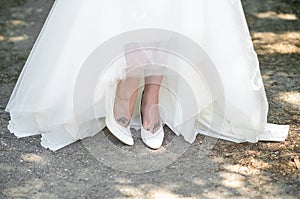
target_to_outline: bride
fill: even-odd
[[[42,134],[41,143],[43,147],[55,151],[74,142],[97,134],[106,126],[114,136],[127,145],[133,145],[136,138],[131,133],[130,128],[140,129],[143,142],[153,150],[161,147],[164,137],[164,125],[168,126],[176,135],[182,135],[187,142],[193,143],[198,133],[235,142],[280,141],[285,140],[288,132],[288,126],[267,123],[268,104],[259,68],[257,56],[254,50],[240,0],[226,0],[222,1],[212,0],[156,0],[152,1],[140,0],[125,1],[121,0],[56,0],[27,60],[5,110],[10,113],[9,130],[18,137]]]

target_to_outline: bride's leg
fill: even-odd
[[[161,123],[158,105],[159,101],[159,91],[163,76],[147,76],[149,77],[145,77],[145,83],[144,92],[142,100],[142,105],[141,109],[143,117],[143,126],[145,129],[154,133],[158,130],[161,125]]]
[[[119,81],[117,85],[115,101],[114,108],[114,112],[115,120],[121,125],[125,127],[129,125],[134,109],[134,107],[136,100],[139,86],[142,74],[142,70],[139,66],[143,63],[147,62],[146,55],[142,51],[138,51],[134,53],[127,53],[136,48],[139,47],[139,43],[131,43],[124,46],[125,56],[127,65],[126,72],[126,79]]]
[[[137,95],[137,91],[140,81],[140,77],[127,77],[127,78],[118,82],[116,92],[114,107],[114,112],[115,120],[121,125],[125,127],[129,125],[134,109],[134,107]]]

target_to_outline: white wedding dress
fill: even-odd
[[[186,141],[193,143],[198,133],[235,142],[256,142],[260,140],[284,141],[288,133],[288,126],[267,123],[268,104],[259,68],[259,64],[250,36],[240,0],[108,0],[56,0],[18,80],[6,108],[12,117],[7,128],[18,137],[42,134],[41,145],[55,151],[76,141],[99,133],[105,126],[105,118],[108,111],[107,102],[115,91],[117,82],[127,77],[139,75],[143,77],[160,74],[164,75],[159,97],[161,115],[163,120],[175,134],[183,136]],[[138,102],[130,126],[140,129]],[[139,70],[128,73],[124,72],[129,62],[135,64]],[[142,91],[142,80],[138,91]]]

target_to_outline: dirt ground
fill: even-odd
[[[199,153],[203,148],[203,142],[209,141],[202,136],[197,137],[197,142],[190,147],[178,160],[161,170],[142,174],[135,174],[117,171],[105,165],[99,166],[99,162],[92,157],[82,142],[77,142],[57,152],[52,152],[40,147],[40,136],[18,139],[8,132],[6,127],[9,119],[9,115],[4,110],[15,83],[52,4],[54,0],[16,0],[12,1],[0,0],[0,131],[0,198],[122,198],[126,197],[139,198],[264,198],[300,198],[300,0],[242,0],[246,16],[253,41],[258,57],[269,104],[268,122],[273,123],[290,125],[289,136],[285,142],[273,142],[245,143],[240,144],[219,140],[214,145],[205,155]]]

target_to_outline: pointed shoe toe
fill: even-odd
[[[149,147],[153,149],[157,149],[161,147],[163,142],[164,136],[164,131],[162,125],[159,130],[157,130],[154,134],[147,130],[143,128],[142,124],[141,126],[141,137],[144,143]]]

